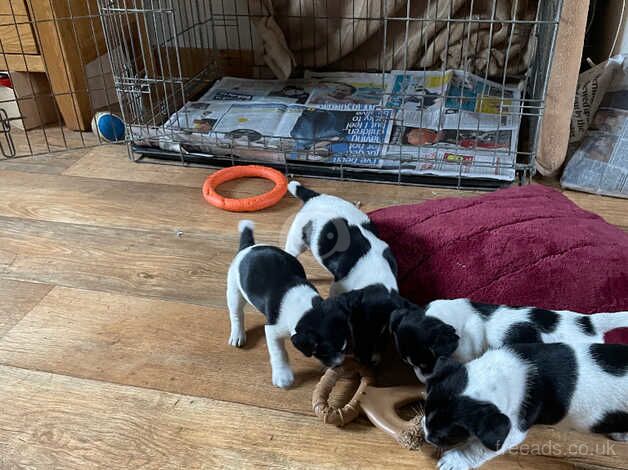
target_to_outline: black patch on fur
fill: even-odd
[[[504,336],[503,342],[504,344],[533,343],[541,343],[543,342],[537,327],[529,322],[520,322],[511,325],[507,330]]]
[[[302,238],[305,244],[309,247],[311,243],[311,240],[313,225],[312,221],[309,221],[303,226],[302,231]]]
[[[628,413],[621,411],[616,411],[612,412],[607,412],[602,419],[595,424],[591,429],[591,432],[604,434],[617,433],[623,433],[628,432]]]
[[[405,361],[409,361],[412,366],[419,367],[424,375],[432,374],[439,358],[449,358],[455,351],[459,343],[459,338],[452,326],[433,316],[426,315],[422,309],[415,308],[407,309],[402,308],[399,312],[395,312],[395,322],[391,322],[390,326],[394,341],[400,356]]]
[[[618,344],[592,344],[590,347],[590,353],[593,359],[598,366],[607,373],[616,376],[620,377],[628,373],[628,345]]]
[[[365,222],[361,224],[364,229],[371,232],[371,233],[377,237],[379,237],[379,234],[377,228],[373,222],[369,220],[368,222]]]
[[[471,301],[470,303],[475,310],[486,320],[488,320],[496,310],[500,308],[500,305],[496,305],[474,302]]]
[[[476,400],[467,396],[461,396],[469,380],[467,368],[450,359],[439,359],[436,365],[433,376],[429,379],[427,384],[428,394],[425,407],[425,423],[428,432],[426,438],[434,445],[445,448],[456,446],[468,440],[470,436],[476,436],[488,450],[497,451],[502,447],[511,429],[512,425],[508,417],[501,413],[494,403]],[[501,384],[488,384],[497,387]]]
[[[541,332],[546,333],[550,333],[554,331],[559,323],[560,317],[556,312],[549,310],[538,308],[532,308],[528,314],[529,318],[538,328]]]
[[[405,303],[397,293],[390,293],[381,283],[344,293],[332,298],[326,299],[313,307],[299,322],[296,327],[296,333],[293,338],[293,344],[305,354],[309,352],[326,365],[330,365],[333,360],[346,352],[352,352],[358,361],[369,366],[374,366],[373,355],[381,355],[389,341],[389,331],[388,327],[391,313]],[[346,340],[349,351],[342,351],[342,347]]]
[[[566,344],[560,343],[550,344],[517,344],[509,346],[520,358],[536,368],[536,373],[529,373],[526,388],[526,399],[520,412],[520,428],[525,431],[535,424],[556,424],[564,418],[568,411],[575,388],[578,374],[576,356],[574,350]]]
[[[266,316],[267,324],[275,324],[277,320],[281,303],[285,295],[291,288],[301,285],[307,285],[315,289],[307,280],[303,267],[297,259],[279,248],[272,246],[254,246],[241,261],[239,266],[240,284],[246,295],[253,305]]]
[[[253,230],[249,227],[245,227],[240,234],[240,238],[239,251],[244,249],[255,244],[254,235]]]
[[[299,184],[296,189],[296,196],[304,202],[304,203],[315,197],[319,196],[320,194],[310,189],[303,186],[303,185]]]
[[[582,316],[578,318],[577,317],[576,322],[581,331],[586,335],[591,336],[595,336],[596,332],[590,317],[588,316]]]
[[[358,226],[350,225],[346,219],[342,218],[330,219],[323,227],[318,238],[318,252],[322,260],[323,265],[334,275],[334,280],[338,281],[347,276],[358,260],[366,254],[370,250],[371,246],[370,242],[364,236]]]
[[[389,246],[383,252],[383,256],[384,258],[388,263],[395,277],[397,277],[398,269],[396,260]]]
[[[487,449],[497,451],[502,447],[511,428],[511,424],[509,418],[500,412],[494,404],[480,401],[464,396],[458,396],[444,407],[434,409],[431,404],[426,406],[426,423],[429,441],[436,446],[445,448],[455,446],[467,440],[470,435],[476,436]],[[428,395],[428,404],[431,399]]]

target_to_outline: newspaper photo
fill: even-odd
[[[444,109],[444,98],[446,94],[447,85],[451,80],[453,74],[451,71],[445,72],[404,72],[392,71],[389,83],[386,106],[397,110],[396,120],[409,127],[439,129],[441,125],[441,114]]]
[[[289,134],[294,140],[295,148],[288,158],[298,160],[323,161],[328,163],[377,167],[383,166],[382,154],[390,135],[392,124],[392,110],[339,110],[312,108],[305,108]]]
[[[265,103],[238,104],[231,105],[229,109],[214,126],[213,133],[217,139],[231,146],[252,146],[278,148],[281,146],[283,139],[291,137],[291,132],[304,109],[297,105],[289,105]]]
[[[469,129],[487,130],[508,128],[517,131],[520,123],[521,92],[518,88],[502,86],[469,73],[453,70],[443,72],[403,71],[392,71],[391,76],[387,106],[398,110],[396,120],[405,126],[422,128]]]
[[[305,72],[306,79],[317,79],[316,86],[306,104],[307,106],[328,109],[372,109],[376,107],[381,107],[384,94],[388,86],[387,81],[388,75],[373,73],[327,73]]]
[[[278,80],[263,80],[247,79],[231,77],[224,77],[218,81],[204,94],[197,100],[201,102],[222,101],[239,101],[262,102],[293,104],[305,104],[309,98],[312,91],[317,85],[317,80],[299,79],[282,81]]]
[[[611,65],[612,75],[602,97],[591,97],[591,101],[599,104],[587,132],[566,166],[561,179],[561,185],[567,188],[600,194],[628,198],[628,60],[620,56],[610,60],[621,66]]]
[[[511,131],[481,131],[447,130],[435,131],[430,129],[395,126],[392,131],[391,142],[386,152],[385,167],[395,167],[395,162],[401,162],[401,168],[407,172],[445,176],[461,175],[467,177],[490,178],[508,181],[515,178],[515,163],[516,148],[512,146],[515,140]]]

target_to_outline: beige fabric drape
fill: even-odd
[[[331,68],[341,70],[373,70],[409,68],[438,68],[445,63],[447,68],[466,68],[473,73],[487,74],[492,77],[502,77],[505,67],[510,75],[525,71],[530,61],[530,24],[511,25],[512,20],[533,20],[536,13],[536,2],[525,0],[474,0],[351,0],[341,1],[319,0],[249,0],[251,9],[261,14],[255,20],[256,31],[263,40],[265,61],[278,78],[286,79],[297,65],[306,68]],[[480,19],[494,21],[480,23],[472,21]]]

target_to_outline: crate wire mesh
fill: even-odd
[[[8,79],[5,86],[0,87],[0,159],[29,156],[88,147],[102,143],[101,139],[90,131],[93,114],[99,111],[120,113],[99,12],[96,0],[2,0],[0,4],[0,70]]]
[[[269,66],[269,49],[275,47],[260,32],[271,16],[280,25],[293,55],[292,77],[303,77],[306,70],[333,72],[369,72],[380,74],[384,96],[378,108],[381,119],[392,120],[395,127],[405,129],[405,112],[386,113],[392,97],[386,84],[391,71],[445,71],[456,68],[464,81],[473,74],[502,86],[501,93],[491,96],[499,116],[498,124],[508,117],[520,120],[517,149],[492,149],[492,160],[484,164],[489,172],[508,161],[518,181],[529,181],[533,170],[562,0],[353,0],[335,3],[319,0],[195,0],[98,0],[118,96],[134,159],[218,166],[261,161],[294,174],[403,183],[449,185],[460,187],[488,187],[504,183],[480,178],[464,178],[465,159],[450,162],[458,167],[450,177],[419,176],[402,171],[403,163],[432,164],[431,157],[424,157],[419,145],[413,155],[389,153],[381,157],[397,164],[396,171],[322,161],[311,152],[320,143],[311,139],[306,149],[295,150],[297,138],[268,134],[260,135],[254,145],[223,132],[190,132],[194,145],[173,145],[181,136],[163,123],[180,120],[182,106],[196,99],[220,77],[231,76],[264,79],[276,78],[278,67]],[[477,151],[481,131],[479,121],[476,129],[451,128],[457,139],[467,137],[466,146]],[[504,106],[510,99],[503,93],[507,85],[518,85],[523,91],[515,106]],[[454,99],[462,109],[467,98],[463,92],[454,97],[442,91],[435,97],[442,103]],[[438,57],[427,35],[436,32],[445,43]],[[369,58],[351,56],[351,50],[365,46],[366,33]],[[414,98],[402,92],[395,97],[402,107]],[[437,150],[447,146],[435,141],[430,147]],[[525,67],[512,65],[523,60]],[[499,124],[493,131],[500,135]]]

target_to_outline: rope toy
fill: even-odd
[[[256,165],[249,165],[245,166],[234,166],[220,170],[207,177],[203,185],[202,192],[206,201],[217,208],[234,212],[249,212],[261,210],[274,205],[284,196],[287,190],[287,179],[282,173],[272,168]],[[216,191],[217,187],[226,182],[246,177],[254,177],[263,178],[272,181],[275,185],[270,191],[263,194],[242,199],[226,198],[222,196]]]
[[[344,364],[335,368],[328,368],[313,391],[312,404],[314,412],[326,424],[330,424],[342,427],[354,420],[362,413],[377,427],[391,436],[403,447],[410,450],[418,450],[424,442],[424,437],[421,422],[423,415],[423,410],[418,410],[417,416],[408,421],[401,418],[397,413],[397,409],[405,405],[425,398],[425,388],[421,385],[390,387],[374,387],[374,378],[370,370],[354,361],[347,360]],[[334,407],[329,404],[329,397],[337,382],[341,378],[360,380],[355,393],[348,403],[341,407]]]

